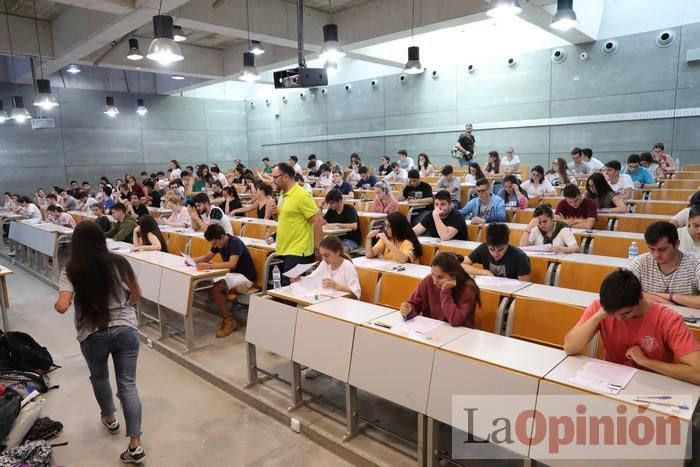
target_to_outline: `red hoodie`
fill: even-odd
[[[410,319],[420,314],[426,317],[446,321],[452,326],[464,326],[473,328],[476,303],[477,286],[471,281],[465,284],[457,295],[457,300],[453,298],[454,289],[443,290],[436,287],[431,276],[427,276],[421,282],[408,300],[414,311],[407,317]]]

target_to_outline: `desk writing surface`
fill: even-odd
[[[443,322],[437,327],[425,333],[409,333],[400,328],[405,321],[400,312],[395,311],[362,324],[362,326],[383,332],[394,336],[421,343],[431,347],[438,348],[472,331],[470,328],[460,326],[454,327],[447,322]],[[378,323],[391,327],[389,328],[377,325]]]
[[[245,217],[229,217],[229,220],[244,223],[249,223],[260,224],[268,226],[276,226],[278,225],[276,221],[268,219],[264,219]]]
[[[324,226],[323,229],[323,233],[327,235],[336,236],[338,236],[343,235],[352,231],[351,229],[345,228],[328,228]]]
[[[600,216],[605,216],[613,218],[632,218],[651,219],[665,221],[669,220],[670,216],[666,215],[650,214],[624,213],[612,213],[607,212],[603,213],[599,213]]]
[[[195,266],[186,266],[184,262],[184,257],[177,255],[156,251],[146,251],[130,252],[123,252],[127,257],[145,262],[161,268],[169,269],[179,273],[184,274],[195,279],[199,279],[224,274],[229,271],[223,268],[198,271]]]
[[[510,296],[517,292],[530,286],[533,283],[517,280],[510,280],[503,278],[499,278],[508,282],[505,284],[487,284],[487,282],[497,279],[490,276],[483,276],[477,275],[472,277],[480,289],[500,294]]]
[[[360,302],[349,298],[341,297],[311,305],[306,307],[306,310],[355,324],[361,324],[369,321],[396,312],[393,309],[377,305]]]
[[[271,296],[280,299],[293,302],[304,306],[311,305],[334,299],[334,297],[320,294],[312,296],[305,296],[299,293],[299,289],[295,287],[295,283],[279,288],[269,289],[265,292]],[[349,295],[349,293],[345,293],[345,295]],[[359,301],[358,305],[362,303]]]
[[[599,230],[592,233],[583,234],[595,238],[616,238],[629,239],[634,240],[638,242],[644,242],[644,234],[636,232],[614,231]]]
[[[540,300],[543,302],[543,306],[546,306],[546,302],[554,302],[569,305],[577,306],[583,308],[587,308],[594,300],[598,299],[598,294],[591,292],[577,290],[538,284],[532,284],[514,293],[516,299],[519,297]]]
[[[264,297],[260,295],[253,295],[250,299],[248,318],[246,326],[246,341],[288,359],[292,358],[297,315],[297,308]]]
[[[559,262],[566,263],[579,263],[618,268],[626,268],[629,262],[627,258],[622,258],[587,254],[575,253],[563,255],[558,259]]]
[[[373,219],[385,219],[388,215],[385,213],[365,212],[358,212],[358,217],[363,217]]]

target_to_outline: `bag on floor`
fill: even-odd
[[[0,398],[0,443],[4,441],[11,430],[16,419],[20,412],[21,407],[22,397],[17,393],[8,389]]]
[[[31,393],[31,389],[36,389],[39,393],[44,393],[52,389],[58,388],[58,385],[50,386],[48,379],[44,375],[30,371],[26,371],[6,369],[0,369],[0,385],[5,387],[14,388],[18,386],[24,386],[24,388],[16,388],[17,392],[26,392],[25,396]]]
[[[63,425],[61,422],[53,420],[48,417],[43,417],[36,420],[34,424],[27,433],[24,439],[25,442],[39,440],[49,440],[58,436],[63,429]]]
[[[0,467],[13,467],[17,466],[36,467],[52,467],[52,458],[53,454],[51,445],[46,440],[39,440],[37,441],[31,441],[9,450],[0,455]]]
[[[28,334],[16,331],[4,332],[0,331],[0,368],[25,371],[38,372],[47,372],[59,367],[54,364],[52,356],[47,349],[39,344]]]

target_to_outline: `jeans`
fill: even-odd
[[[306,256],[285,255],[281,257],[283,261],[281,272],[283,273],[291,269],[300,264],[306,264],[313,263],[315,259],[314,255]],[[282,286],[289,285],[291,281],[288,277],[282,275]]]
[[[124,326],[115,326],[92,334],[80,344],[81,349],[90,372],[90,379],[97,402],[100,408],[102,417],[106,417],[116,412],[109,377],[108,359],[111,353],[115,371],[117,386],[117,396],[121,403],[125,419],[127,436],[141,436],[141,428],[142,408],[136,385],[136,374],[139,345],[138,331],[132,327]]]
[[[342,238],[341,241],[346,248],[350,251],[354,250],[359,247],[358,243],[351,239],[347,238]]]
[[[469,167],[471,164],[472,160],[467,160],[463,157],[460,157],[459,162],[460,167]]]

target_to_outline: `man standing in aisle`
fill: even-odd
[[[294,181],[295,172],[290,164],[280,163],[273,168],[272,177],[275,184],[282,194],[277,208],[278,224],[276,235],[276,254],[283,259],[282,272],[286,272],[299,264],[305,264],[313,262],[323,234],[322,230],[323,218],[312,196]],[[288,283],[287,277],[283,276],[283,283]]]
[[[457,156],[459,156],[460,167],[469,166],[471,161],[476,155],[475,138],[472,133],[473,127],[471,123],[465,123],[465,132],[460,135],[457,142],[454,147],[457,152]]]

